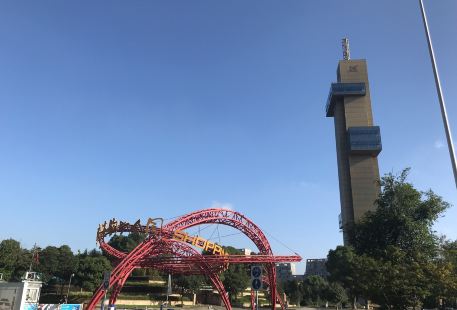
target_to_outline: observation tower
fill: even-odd
[[[343,51],[343,60],[339,61],[337,69],[337,82],[331,84],[326,106],[326,116],[334,118],[339,184],[340,193],[341,211],[339,218],[339,225],[343,232],[344,245],[348,244],[347,230],[350,225],[361,218],[367,211],[374,210],[374,204],[380,189],[378,182],[379,178],[379,170],[377,157],[382,148],[380,130],[379,126],[374,126],[371,103],[366,59],[354,60],[350,59],[349,41],[345,37],[342,41]]]

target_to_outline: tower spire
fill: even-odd
[[[343,38],[342,41],[343,59],[346,60],[350,60],[350,56],[349,39],[347,38]]]

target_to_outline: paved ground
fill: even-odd
[[[184,309],[193,310],[225,310],[225,307],[221,306],[192,306],[188,307],[183,307],[185,308],[177,307],[169,307],[171,308],[164,307],[163,310],[173,309],[174,310],[186,310]],[[315,308],[302,307],[298,308],[290,308],[290,310],[331,310],[334,308]],[[138,307],[134,309],[144,309],[157,310],[160,308],[156,307]],[[231,309],[236,310],[250,310],[247,308],[236,308],[234,307]],[[261,308],[258,310],[268,310],[271,308]],[[120,308],[116,308],[116,310],[123,310],[122,306],[118,307]]]

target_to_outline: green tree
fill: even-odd
[[[58,248],[59,253],[58,254],[58,264],[57,269],[55,275],[58,279],[61,279],[60,286],[61,294],[63,294],[64,285],[68,285],[71,275],[77,271],[78,267],[78,259],[73,253],[68,245],[63,245]]]
[[[16,262],[14,271],[10,280],[15,281],[21,281],[25,274],[29,269],[31,265],[32,261],[32,252],[26,249],[21,249],[21,254]],[[32,265],[32,270],[36,270],[36,265]]]
[[[201,286],[205,284],[206,282],[204,277],[199,275],[176,275],[174,278],[173,283],[180,288],[181,296],[181,304],[183,304],[183,297],[185,293],[190,293],[195,294]]]
[[[302,288],[304,303],[308,305],[319,306],[327,300],[328,283],[327,280],[319,276],[310,276],[306,277],[302,283]]]
[[[245,265],[239,264],[231,264],[222,274],[221,278],[225,288],[226,289],[230,299],[231,300],[237,301],[237,295],[243,291],[248,287],[250,278],[248,274],[248,270]],[[234,248],[229,246],[224,248],[227,253],[232,254],[242,254],[242,252]]]
[[[406,181],[410,169],[406,169],[398,176],[390,173],[383,177],[380,183],[382,190],[376,202],[377,207],[375,212],[368,212],[362,220],[353,225],[350,235],[350,242],[358,254],[364,254],[374,257],[386,257],[386,249],[390,246],[398,247],[405,254],[408,259],[430,259],[436,257],[439,243],[439,239],[434,233],[432,229],[433,224],[436,220],[450,205],[432,191],[420,192],[410,183]]]
[[[0,273],[3,273],[4,280],[8,281],[12,278],[16,270],[18,261],[21,259],[22,254],[22,250],[19,242],[13,239],[5,239],[0,244]]]
[[[70,276],[76,272],[78,268],[78,259],[73,253],[68,245],[63,245],[58,248],[58,255],[57,259],[58,265],[55,275],[60,278],[65,282],[69,280]]]
[[[418,261],[411,261],[407,262],[405,253],[400,250],[396,247],[391,247],[387,249],[390,259],[377,259],[366,256],[361,256],[359,268],[364,269],[360,279],[363,284],[363,296],[367,297],[385,308],[392,309],[405,309],[419,306],[430,294],[434,279],[433,270],[434,262]]]
[[[327,261],[326,265],[330,281],[341,283],[346,288],[350,298],[353,303],[353,307],[355,307],[355,301],[364,291],[361,282],[362,261],[358,255],[354,251],[352,247],[339,246],[334,250],[330,250],[327,257]]]
[[[37,267],[38,271],[43,272],[43,280],[49,283],[49,282],[61,284],[61,290],[66,282],[67,283],[71,275],[77,271],[78,267],[78,260],[75,256],[68,245],[63,245],[59,247],[49,246],[40,251],[39,256],[39,263]]]
[[[78,263],[78,268],[75,274],[75,284],[79,285],[83,289],[89,291],[93,291],[101,284],[103,277],[103,272],[111,270],[111,264],[109,260],[99,252],[95,251],[88,252],[86,251],[82,253],[77,255]]]
[[[289,280],[284,282],[283,281],[282,285],[284,292],[287,296],[290,301],[291,304],[300,305],[303,296],[302,291],[301,291],[299,282],[296,280]]]
[[[440,243],[440,253],[439,258],[434,265],[434,268],[432,273],[435,277],[435,281],[432,286],[432,290],[433,294],[426,300],[425,305],[429,308],[436,306],[440,300],[448,307],[457,307],[457,241],[453,241],[445,240],[443,237]]]
[[[118,250],[124,252],[129,252],[131,251],[145,239],[145,235],[144,234],[136,233],[131,233],[126,236],[122,235],[115,235],[109,240],[108,244]]]
[[[52,279],[53,282],[62,283],[64,279],[56,277],[59,265],[59,249],[54,246],[48,246],[40,252],[39,259],[39,263],[37,267],[38,271],[42,273],[43,277],[43,281],[49,283]]]
[[[326,294],[327,298],[330,302],[334,303],[337,310],[342,307],[342,305],[348,301],[348,297],[346,291],[342,285],[337,282],[330,282],[328,286]]]
[[[404,309],[418,306],[434,294],[434,288],[449,285],[444,282],[447,267],[439,264],[439,239],[432,230],[433,223],[450,205],[431,190],[421,192],[414,188],[412,184],[406,181],[409,170],[405,170],[399,175],[387,174],[380,182],[382,189],[376,203],[377,207],[374,212],[369,212],[349,229],[349,239],[352,247],[340,247],[329,252],[327,266],[332,280],[342,283],[351,297],[363,296],[389,309]]]
[[[223,274],[223,278],[222,283],[223,281],[224,286],[228,293],[231,300],[237,301],[237,295],[243,291],[248,287],[249,279],[246,269],[243,265],[237,264],[231,264],[228,268]]]
[[[457,274],[457,241],[442,240],[440,247],[440,253],[443,260],[449,263]]]
[[[131,251],[142,242],[143,242],[146,236],[145,234],[137,233],[131,233],[126,236],[122,235],[115,235],[109,240],[108,244],[118,250],[126,253]],[[133,270],[132,275],[137,276],[144,276],[149,272],[145,269],[141,269],[137,268]],[[112,258],[106,255],[108,259]]]

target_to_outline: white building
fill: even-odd
[[[32,272],[27,272],[25,278],[22,282],[8,282],[0,281],[0,309],[9,310],[28,310],[37,309],[39,300],[42,283],[40,280],[39,274]]]

